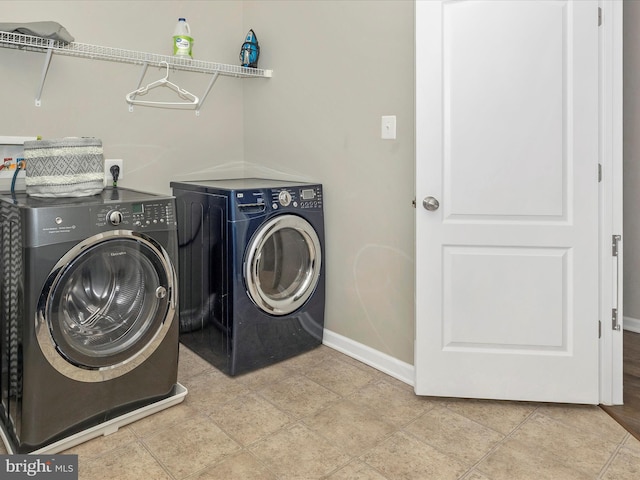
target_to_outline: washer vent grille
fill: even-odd
[[[19,404],[18,400],[22,393],[21,359],[19,354],[20,350],[20,330],[21,326],[18,320],[24,315],[22,311],[24,292],[23,258],[21,250],[23,242],[20,218],[15,211],[11,210],[3,203],[0,213],[0,239],[2,251],[0,265],[0,389],[1,411],[4,422],[13,424],[15,431],[19,431]]]

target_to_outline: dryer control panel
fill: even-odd
[[[277,209],[283,207],[289,207],[305,209],[321,209],[323,205],[322,193],[322,189],[320,185],[315,186],[288,187],[280,188],[271,190],[271,204],[273,209]]]

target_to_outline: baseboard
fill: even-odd
[[[624,328],[624,330],[627,330],[636,333],[640,333],[640,320],[630,317],[624,316],[623,322]]]
[[[399,360],[386,354],[326,329],[324,331],[323,344],[387,374],[409,385],[414,386],[414,366],[405,362]]]

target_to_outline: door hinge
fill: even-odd
[[[618,312],[617,308],[613,308],[612,311],[612,329],[618,331],[620,330],[620,325],[618,317]]]
[[[612,254],[613,258],[618,256],[619,247],[619,243],[621,239],[621,235],[612,235]]]
[[[622,252],[620,250],[620,243],[622,239],[621,235],[612,235],[612,256],[616,258],[615,263],[615,276],[614,285],[615,289],[614,294],[613,301],[614,308],[612,308],[612,329],[616,331],[621,330],[621,327],[618,309],[621,305],[620,279],[621,269]]]
[[[416,201],[415,197],[412,201],[412,206],[415,210],[416,206]]]
[[[598,324],[598,338],[601,338],[602,328],[602,323],[599,319]]]
[[[602,24],[602,8],[600,7],[598,7],[598,26],[601,26]]]
[[[599,163],[598,166],[598,182],[600,183],[602,180],[602,164]]]

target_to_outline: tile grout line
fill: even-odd
[[[269,466],[250,449],[250,447],[266,440],[274,435],[292,428],[296,425],[300,425],[316,434],[329,443],[330,441],[303,421],[329,408],[336,402],[345,398],[336,392],[308,377],[303,373],[299,371],[294,371],[293,374],[303,377],[324,389],[338,396],[340,398],[328,402],[327,404],[310,414],[298,416],[283,409],[263,394],[263,390],[267,387],[263,385],[254,389],[248,388],[249,392],[244,395],[254,395],[260,398],[276,409],[288,417],[289,422],[273,431],[245,445],[243,444],[232,435],[221,425],[212,418],[210,414],[204,416],[217,426],[226,435],[241,446],[241,449],[249,454],[259,463],[278,479],[281,478]],[[343,468],[358,457],[350,456],[350,460],[346,463],[338,467],[335,471]],[[238,399],[236,398],[226,401],[223,405],[231,404]],[[275,383],[283,383],[286,379],[282,378]]]
[[[264,441],[268,438],[293,426],[297,423],[300,423],[300,419],[295,418],[295,416],[283,410],[272,402],[261,393],[263,386],[254,389],[246,385],[248,392],[228,400],[219,405],[220,406],[233,404],[241,396],[253,395],[260,398],[288,417],[288,423],[269,433],[249,443],[245,444],[229,433],[227,429],[213,418],[211,413],[202,415],[206,418],[222,431],[228,437],[234,442],[240,446],[240,451],[232,455],[237,455],[244,452],[251,456],[254,460],[274,476],[278,480],[280,477],[272,470],[270,466],[266,463],[253,452],[250,447]],[[223,462],[228,456],[221,459],[213,465]],[[280,383],[284,379],[280,379],[275,383]],[[196,473],[203,473],[204,469]],[[195,473],[191,477],[196,478]]]
[[[529,413],[526,417],[501,440],[494,445],[474,464],[458,479],[462,480],[469,477],[479,466],[482,462],[497,450],[497,449],[505,444],[507,440],[511,438],[533,415],[539,410],[540,406],[537,406],[534,410]],[[482,474],[486,476],[482,471],[483,470],[478,469]]]
[[[408,434],[402,430],[408,425],[435,407],[433,404],[430,409],[423,412],[420,415],[400,426],[384,421],[394,429],[382,437],[375,444],[356,455],[350,455],[350,460],[336,468],[322,477],[324,479],[329,478],[334,474],[349,465],[355,462],[360,462],[370,468],[383,477],[387,478],[383,473],[373,466],[366,462],[363,458],[366,454],[388,441],[392,436],[400,432]],[[323,407],[309,415],[302,416],[296,420],[327,442],[331,443],[330,439],[326,438],[322,433],[317,431],[304,421],[326,410],[327,410],[340,401],[348,401],[353,403],[351,398],[360,390],[383,381],[385,379],[373,377],[366,383],[355,390],[344,395],[331,389],[328,387],[319,383],[305,374],[301,372],[301,375],[331,392],[338,395],[338,399],[330,401]]]
[[[160,467],[168,476],[171,480],[178,480],[169,470],[167,466],[158,458],[154,454],[142,439],[139,439],[138,441],[142,447],[154,460]]]
[[[618,455],[621,449],[624,447],[625,443],[631,435],[628,431],[620,443],[616,447],[616,449],[612,453],[607,461],[603,466],[600,471],[597,478],[600,479],[604,477],[602,476],[606,473],[613,462]]]
[[[438,407],[446,409],[452,413],[460,416],[482,427],[504,436],[502,439],[495,444],[460,477],[461,480],[470,475],[473,471],[482,461],[499,447],[519,429],[541,407],[537,405],[522,421],[507,434],[505,434],[474,419],[450,409],[447,403],[442,403],[434,404],[427,410],[397,430],[426,445],[445,455],[450,456],[450,454],[416,436],[411,432],[405,430],[405,428],[433,410]],[[454,457],[450,457],[461,463],[461,461]]]

